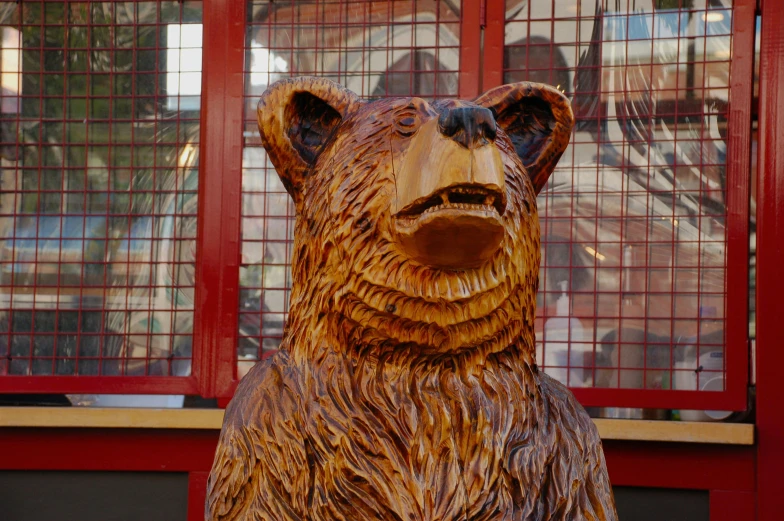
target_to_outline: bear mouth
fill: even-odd
[[[500,191],[482,186],[470,185],[459,185],[438,190],[431,195],[419,198],[397,213],[396,217],[401,224],[414,224],[420,217],[444,211],[452,211],[474,213],[478,213],[489,216],[494,215],[499,217],[504,214],[506,206],[505,194]]]

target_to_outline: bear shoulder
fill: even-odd
[[[258,362],[240,382],[232,399],[226,410],[224,424],[232,422],[238,426],[253,424],[254,417],[265,415],[278,410],[293,407],[298,409],[301,401],[301,374],[291,361],[287,351],[277,351],[274,355]]]
[[[255,519],[300,520],[306,509],[306,493],[309,473],[302,470],[309,468],[309,458],[301,430],[303,410],[300,376],[285,352],[278,352],[273,357],[259,362],[241,381],[233,399],[226,410],[223,426],[208,484],[205,520],[218,521],[244,520],[252,512]]]
[[[559,427],[570,426],[576,439],[589,443],[600,442],[600,437],[596,426],[581,404],[577,400],[569,389],[557,380],[540,371],[538,375],[539,385],[547,403],[548,420],[558,422]]]
[[[550,505],[549,511],[562,509],[568,513],[566,519],[577,521],[584,520],[617,521],[613,495],[606,467],[601,440],[597,427],[584,409],[566,387],[541,371],[538,376],[539,385],[544,401],[544,416],[542,424],[544,437],[543,446],[550,449],[547,466],[549,490],[542,490],[542,496]]]

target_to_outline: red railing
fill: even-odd
[[[480,2],[437,0],[396,2],[204,0],[179,4],[176,18],[169,3],[145,2],[112,4],[108,15],[90,7],[82,25],[47,12],[47,5],[94,6],[64,2],[24,2],[4,25],[3,63],[11,63],[16,48],[21,66],[3,66],[4,87],[19,75],[17,93],[3,91],[3,107],[18,102],[22,109],[3,114],[2,149],[16,151],[4,160],[22,181],[26,172],[91,175],[98,156],[110,176],[144,177],[142,163],[112,165],[112,158],[133,147],[152,150],[151,177],[183,167],[156,163],[163,147],[199,147],[197,190],[183,181],[162,192],[174,197],[173,209],[115,212],[110,203],[99,213],[110,225],[91,236],[83,225],[81,258],[64,259],[66,237],[55,234],[56,248],[44,245],[40,231],[33,233],[34,256],[53,250],[58,258],[30,261],[36,280],[0,281],[0,295],[7,295],[6,362],[0,362],[0,392],[157,393],[229,397],[238,376],[280,341],[287,310],[293,209],[261,147],[255,125],[255,103],[266,86],[279,77],[307,74],[327,75],[364,96],[470,97],[504,82],[530,79],[559,85],[572,99],[579,124],[570,147],[539,202],[544,241],[537,329],[540,362],[547,372],[568,383],[586,406],[745,410],[748,379],[748,264],[751,102],[754,55],[754,1],[659,9],[649,5],[583,0]],[[31,191],[14,182],[14,210],[1,209],[0,221],[11,222],[11,258],[0,260],[16,274],[19,220],[46,222],[45,206],[26,213],[18,194],[58,195],[62,207],[73,192],[86,202],[97,192],[109,201],[143,192],[158,202],[161,190],[124,187],[79,188],[35,186]],[[28,99],[46,108],[55,99],[64,109],[40,120],[63,127],[62,148],[84,150],[85,165],[42,159],[29,169],[18,150],[51,148],[43,126],[29,143],[23,131],[40,117],[24,113]],[[191,71],[183,68],[191,43],[183,42],[184,26],[203,22],[203,68],[200,113],[189,110],[187,88],[169,88]],[[94,311],[102,317],[96,332],[78,328],[74,356],[60,356],[60,339],[75,336],[58,326],[36,330],[35,315],[51,311],[58,319],[74,309],[80,318]],[[62,277],[69,265],[100,265],[105,278],[92,285],[83,275],[73,286],[40,283],[48,268]],[[139,128],[183,125],[194,118],[201,126],[184,142],[141,137]],[[54,58],[63,61],[63,91],[54,96],[27,78],[57,76],[28,69],[28,62],[46,70]],[[118,93],[127,72],[117,65],[129,54],[129,75],[155,76],[153,87],[134,84],[128,94]],[[82,120],[107,127],[108,142],[98,145],[75,131]],[[82,365],[96,359],[99,374],[57,373],[60,357]],[[119,285],[126,292],[142,288],[142,299],[123,301],[117,312],[106,303]],[[82,74],[68,67],[81,53],[94,61],[108,53],[108,62]],[[100,111],[106,99],[109,116],[77,117],[67,111],[80,100]],[[92,355],[82,347],[86,338],[98,338],[100,347],[116,342],[115,351]],[[127,276],[138,265],[153,273],[134,286]],[[198,211],[185,212],[179,202],[195,190]],[[100,262],[83,256],[94,243],[104,244]],[[35,352],[38,339],[54,338],[52,353]],[[190,257],[162,258],[161,251],[181,252],[188,239]],[[58,296],[49,310],[42,304],[44,286]],[[111,112],[128,100],[133,108],[129,118]],[[14,315],[30,311],[32,326],[14,323]],[[112,141],[125,123],[131,130],[127,142]],[[108,47],[91,37],[93,30],[113,37]],[[78,217],[93,217],[92,206],[74,206]],[[13,300],[22,290],[32,297],[26,308]],[[175,373],[179,359],[193,364],[191,372]],[[159,231],[170,214],[177,223],[172,232]],[[90,89],[67,91],[83,75]],[[21,45],[12,46],[8,28],[19,31]],[[198,231],[195,239],[176,235],[189,226]],[[80,294],[76,304],[63,304],[62,294]],[[126,236],[127,257],[113,262]],[[147,257],[131,259],[134,240]],[[117,365],[116,374],[104,374],[105,361]],[[36,361],[54,369],[32,374]],[[85,44],[70,34],[83,25]],[[159,331],[149,325],[156,318],[169,325]],[[181,338],[190,341],[190,351],[177,351]],[[91,87],[108,81],[106,96]],[[11,366],[28,360],[27,374]],[[147,330],[131,329],[147,317]],[[31,349],[17,356],[24,338]],[[192,321],[184,327],[176,321],[183,315]],[[145,229],[144,218],[158,220]]]

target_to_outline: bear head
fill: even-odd
[[[465,354],[482,357],[516,347],[533,364],[534,343],[533,326],[540,254],[536,198],[570,140],[573,118],[568,100],[556,89],[540,84],[520,83],[494,88],[473,101],[443,100],[430,102],[414,97],[363,101],[345,88],[322,78],[295,78],[276,82],[264,94],[258,106],[258,120],[263,146],[296,206],[290,313],[282,348],[309,357],[328,347],[352,352],[405,353],[428,357]]]

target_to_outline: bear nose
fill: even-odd
[[[447,109],[440,115],[438,121],[439,131],[445,136],[450,138],[468,149],[478,148],[494,140],[496,136],[496,123],[492,110],[482,107],[456,107]]]

